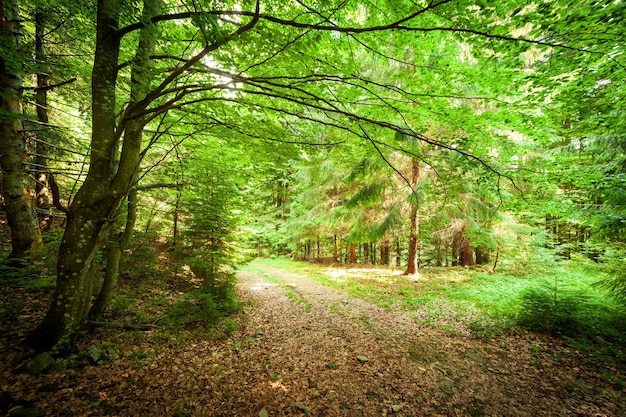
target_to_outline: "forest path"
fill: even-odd
[[[238,336],[241,344],[238,350],[249,389],[246,395],[250,416],[266,409],[269,415],[288,415],[306,409],[314,416],[379,416],[383,415],[416,416],[442,415],[447,416],[550,416],[571,415],[619,416],[624,410],[624,405],[618,405],[620,396],[590,396],[574,387],[581,365],[557,354],[561,349],[547,341],[535,340],[531,344],[525,336],[512,335],[491,342],[462,335],[448,335],[435,329],[420,327],[404,314],[390,311],[323,286],[304,275],[291,273],[254,263],[248,270],[239,272],[241,292],[254,301],[248,312],[246,328]]]
[[[428,326],[421,326],[401,311],[390,311],[324,286],[305,274],[272,268],[257,260],[238,273],[238,291],[245,301],[242,313],[216,328],[197,327],[173,330],[167,327],[133,331],[99,327],[82,339],[78,353],[57,361],[51,372],[34,376],[12,372],[12,366],[0,367],[0,408],[16,403],[29,405],[46,416],[72,415],[87,416],[271,417],[304,415],[333,417],[340,416],[564,416],[626,417],[626,388],[619,364],[580,354],[558,339],[516,331],[489,339],[473,337],[468,330],[451,333]],[[0,338],[0,354],[9,358],[16,354],[17,331],[6,318],[1,329],[10,337]],[[29,290],[21,293],[29,309],[43,310],[42,291]],[[320,268],[321,273],[344,273],[353,279],[364,271],[356,269]],[[92,354],[99,352],[107,355],[95,364]]]

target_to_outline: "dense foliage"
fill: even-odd
[[[16,202],[26,173],[37,180],[37,223],[64,228],[56,267],[57,299],[30,341],[34,347],[67,351],[87,318],[94,286],[102,287],[97,316],[111,299],[122,257],[129,256],[133,231],[171,248],[174,260],[224,298],[232,297],[232,268],[248,256],[285,255],[328,262],[383,264],[416,272],[410,266],[475,266],[518,271],[560,259],[593,259],[591,267],[606,275],[603,283],[619,300],[625,298],[624,252],[626,241],[625,77],[624,44],[625,5],[619,1],[486,2],[477,0],[403,1],[211,2],[203,6],[195,2],[162,0],[81,2],[22,0],[2,5],[3,21],[15,23],[19,33],[2,27],[2,118],[4,137],[2,160],[3,201],[13,238],[12,258],[34,253],[38,239],[22,220],[34,221],[29,201]],[[527,298],[531,310],[543,296],[536,292]],[[103,285],[96,281],[98,268],[105,269]]]

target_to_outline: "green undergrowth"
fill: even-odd
[[[531,274],[499,272],[493,273],[477,270],[457,268],[424,268],[417,277],[407,277],[382,268],[364,268],[358,265],[352,268],[330,267],[278,258],[256,259],[249,267],[263,271],[272,268],[305,275],[322,284],[388,309],[400,310],[413,317],[418,323],[442,328],[453,334],[461,328],[468,329],[478,336],[486,337],[505,332],[516,326],[543,333],[549,333],[562,337],[577,348],[600,354],[624,357],[622,346],[626,344],[626,313],[622,307],[597,285],[598,278],[578,264],[564,262],[541,272],[534,270]]]
[[[133,250],[133,258],[124,260],[117,290],[104,318],[105,326],[110,325],[113,330],[121,324],[131,329],[137,326],[137,330],[125,332],[123,336],[129,339],[144,340],[148,338],[171,345],[178,345],[188,343],[200,333],[203,337],[221,338],[232,333],[238,327],[236,315],[241,309],[242,305],[235,292],[236,277],[233,271],[215,272],[197,267],[194,259],[180,260],[164,247],[153,245],[137,245]]]

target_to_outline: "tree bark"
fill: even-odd
[[[32,200],[29,188],[29,181],[25,164],[27,157],[23,124],[22,89],[22,82],[23,72],[19,65],[20,59],[19,41],[21,34],[21,26],[19,22],[19,9],[17,0],[11,0],[0,3],[0,42],[4,47],[0,59],[0,167],[2,171],[2,193],[6,210],[8,224],[11,230],[11,242],[12,248],[9,258],[24,258],[29,250],[32,259],[37,257],[37,250],[43,246],[40,232],[32,207]]]
[[[381,241],[381,245],[380,256],[381,262],[380,260],[381,265],[389,265],[390,261],[390,255],[389,242],[388,240],[385,236]]]
[[[37,208],[44,214],[38,216],[39,220],[39,227],[42,231],[46,231],[50,229],[52,221],[52,216],[49,211],[50,207],[50,201],[48,189],[48,165],[47,161],[48,147],[43,141],[38,140],[36,143],[35,171],[35,195]],[[49,123],[47,100],[47,95],[48,75],[45,70],[39,69],[37,75],[37,87],[35,96],[36,110],[38,121],[45,126]],[[38,65],[41,65],[46,60],[45,51],[45,13],[40,10],[35,13],[35,58]]]
[[[350,243],[350,264],[355,264],[356,262],[357,257],[356,254],[356,244],[354,243]]]
[[[370,264],[370,248],[369,243],[364,243],[362,244],[363,252],[363,263],[367,265],[368,264]]]
[[[101,318],[113,298],[115,289],[118,282],[120,266],[124,251],[129,245],[133,235],[137,217],[137,191],[134,187],[129,193],[128,197],[126,221],[123,232],[118,233],[117,227],[112,227],[105,253],[106,262],[104,279],[100,291],[89,311],[88,316],[91,320]]]
[[[97,0],[96,43],[92,73],[92,132],[90,150],[90,166],[84,182],[67,210],[67,226],[60,247],[57,268],[57,284],[52,304],[45,317],[26,342],[35,348],[62,355],[72,351],[79,330],[85,323],[90,304],[93,277],[89,272],[89,266],[97,248],[99,235],[105,223],[110,223],[121,200],[125,198],[132,186],[141,158],[141,132],[145,121],[142,117],[147,106],[160,95],[167,86],[210,52],[250,29],[258,22],[259,1],[256,5],[256,16],[247,24],[242,26],[230,35],[208,45],[178,68],[172,71],[158,87],[148,92],[149,77],[134,77],[130,83],[144,86],[145,91],[141,92],[139,101],[129,100],[125,109],[119,116],[116,104],[116,96],[121,33],[117,28],[121,2],[117,0]],[[143,45],[141,35],[133,65],[139,69],[150,59],[150,50]],[[143,9],[149,9],[158,4],[158,0],[145,0]],[[146,25],[141,31],[148,30],[152,25]]]
[[[419,178],[420,169],[419,168],[419,162],[416,158],[412,158],[412,166],[411,185],[412,189],[411,202],[409,234],[409,242],[407,267],[404,273],[406,275],[410,275],[417,274],[418,270],[417,252],[418,244],[418,230],[419,224],[418,220],[419,210],[419,202],[416,193],[415,188],[417,185]]]
[[[471,240],[467,237],[463,236],[461,239],[460,261],[460,265],[464,267],[469,267],[475,265],[474,252],[471,246]]]
[[[482,265],[487,264],[490,262],[490,249],[485,245],[478,245],[476,248],[476,262],[478,265]]]
[[[97,40],[92,73],[92,115],[92,133],[90,167],[86,178],[68,209],[67,224],[59,252],[57,267],[57,283],[52,304],[46,315],[35,331],[26,340],[27,344],[39,350],[50,350],[55,354],[66,355],[73,349],[79,331],[85,324],[90,305],[94,277],[88,272],[97,248],[99,234],[104,224],[108,221],[123,195],[118,187],[112,185],[118,139],[115,134],[116,102],[116,88],[120,39],[117,32],[118,24],[118,12],[115,1],[99,0],[97,14]]]

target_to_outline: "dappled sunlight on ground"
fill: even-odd
[[[271,283],[265,282],[259,282],[254,285],[250,286],[250,289],[254,291],[258,291],[272,287],[273,287],[276,285]]]
[[[349,267],[345,268],[330,268],[323,274],[338,282],[343,282],[349,279],[364,279],[378,281],[387,281],[390,277],[394,277],[402,276],[403,271],[383,268],[360,268]]]

